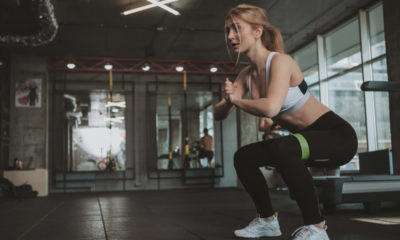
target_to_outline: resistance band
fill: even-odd
[[[308,143],[306,139],[300,133],[296,133],[292,135],[298,139],[298,140],[300,144],[301,148],[302,156],[302,160],[307,160],[310,156],[310,152]]]

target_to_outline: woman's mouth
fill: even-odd
[[[236,48],[240,46],[240,44],[236,43],[231,43],[232,48]]]

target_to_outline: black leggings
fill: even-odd
[[[247,191],[253,200],[257,210],[261,217],[268,217],[274,214],[269,196],[267,183],[259,168],[263,166],[272,166],[276,168],[288,186],[291,193],[296,200],[302,212],[305,225],[318,223],[324,220],[320,213],[318,199],[316,194],[312,177],[307,168],[308,167],[315,167],[332,169],[348,163],[353,157],[357,150],[358,143],[356,134],[350,124],[331,111],[323,115],[311,125],[299,132],[307,141],[310,152],[310,157],[306,160],[301,159],[302,154],[300,145],[298,139],[292,135],[247,145],[241,148],[235,153],[234,160],[234,165],[238,176]]]

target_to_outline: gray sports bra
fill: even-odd
[[[289,87],[287,95],[285,100],[279,113],[276,117],[283,117],[291,114],[295,112],[299,109],[306,103],[310,96],[308,89],[307,83],[303,80],[300,85],[293,87]],[[266,91],[268,92],[269,85],[270,69],[272,57],[278,52],[271,52],[267,58],[266,67]],[[248,86],[251,97],[251,76],[249,73],[248,82]]]

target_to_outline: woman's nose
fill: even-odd
[[[229,31],[228,34],[228,38],[229,40],[233,40],[234,39],[234,35],[233,31]]]

